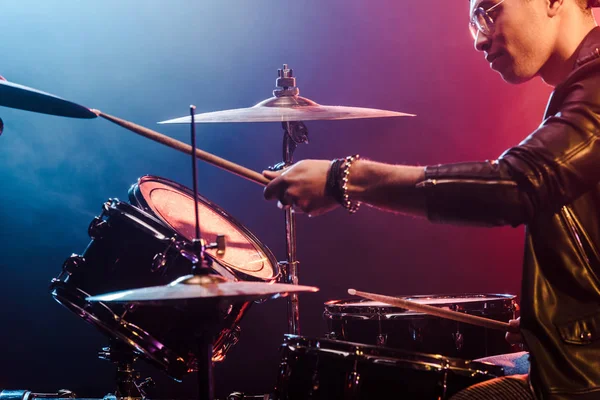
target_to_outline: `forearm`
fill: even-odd
[[[422,191],[417,189],[416,185],[425,179],[424,167],[397,165],[386,164],[365,160],[359,160],[352,165],[348,185],[348,191],[350,198],[380,209],[418,216],[426,217],[425,197]]]

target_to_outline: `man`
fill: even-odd
[[[585,0],[470,0],[471,24],[476,49],[484,54],[491,67],[510,83],[521,83],[538,76],[555,88],[548,104],[543,124],[521,143],[502,154],[497,160],[421,167],[389,165],[352,157],[341,160],[304,160],[280,172],[264,171],[264,175],[272,180],[263,193],[267,199],[278,199],[282,206],[294,206],[312,215],[319,215],[342,205],[353,213],[361,202],[384,210],[422,216],[438,222],[495,226],[524,224],[526,228],[526,248],[523,270],[520,329],[530,353],[529,379],[507,381],[517,386],[494,394],[492,398],[532,398],[530,388],[537,399],[600,399],[600,33],[590,8],[599,4]],[[473,388],[470,393],[484,393]]]

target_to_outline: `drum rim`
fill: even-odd
[[[181,381],[183,377],[190,369],[194,361],[176,353],[159,340],[135,324],[122,320],[103,302],[89,302],[84,299],[90,295],[79,288],[72,289],[69,284],[62,280],[56,278],[51,281],[50,291],[56,301],[92,325],[99,328],[101,332],[110,337],[119,339],[141,354],[149,361],[165,371],[170,377],[177,381]],[[114,320],[114,324],[106,322]],[[160,344],[160,346],[152,345],[152,343]]]
[[[289,334],[285,334],[281,349],[296,349],[304,352],[327,351],[335,356],[346,358],[355,357],[359,360],[370,361],[374,360],[393,361],[397,364],[405,364],[418,365],[419,369],[428,370],[449,371],[460,374],[496,377],[504,376],[504,368],[490,363],[445,356],[440,354],[424,353],[354,342]],[[327,344],[331,347],[348,347],[350,351],[339,350],[327,348]]]
[[[325,309],[323,314],[326,319],[357,319],[361,320],[372,319],[379,319],[383,317],[390,319],[402,317],[406,318],[426,316],[429,314],[412,311],[403,308],[390,305],[382,306],[347,306],[346,303],[353,303],[370,302],[371,300],[360,298],[331,299],[323,304]],[[462,305],[470,304],[475,305],[487,302],[500,302],[512,308],[515,312],[517,295],[505,293],[457,293],[455,294],[438,294],[398,296],[403,299],[434,298],[449,298],[482,297],[482,299],[469,303],[459,303]],[[438,303],[433,306],[447,306],[457,304],[450,301],[446,303]],[[476,307],[462,307],[468,311],[473,311]]]
[[[272,277],[267,279],[254,276],[239,270],[233,269],[234,275],[241,276],[242,280],[258,280],[268,282],[273,282],[277,281],[281,273],[277,259],[268,247],[264,244],[246,227],[222,208],[198,193],[198,200],[206,206],[227,220],[238,229],[238,232],[248,239],[255,247],[262,251],[271,266],[272,273]],[[194,195],[192,190],[183,185],[169,179],[153,175],[144,175],[139,177],[136,183],[132,184],[127,195],[134,208],[137,204],[141,210],[152,215],[181,238],[187,242],[188,240],[175,229],[166,221],[158,215],[154,216],[154,212],[146,199],[141,192],[140,185],[145,182],[154,181],[171,187],[187,195],[193,199]],[[230,267],[222,264],[214,257],[209,257],[221,266],[230,270]]]

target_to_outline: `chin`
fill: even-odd
[[[508,83],[513,84],[521,84],[526,82],[530,80],[535,77],[535,74],[526,73],[525,71],[518,71],[512,68],[505,68],[507,69],[496,71],[501,75],[503,80]]]

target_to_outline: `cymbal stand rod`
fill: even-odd
[[[298,270],[299,263],[296,252],[297,248],[296,243],[296,227],[295,212],[291,206],[285,210],[286,251],[287,255],[287,262],[285,263],[284,276],[285,283],[299,285]],[[284,167],[293,164],[293,154],[298,144],[308,142],[307,130],[305,125],[301,122],[282,122],[284,130],[283,151],[283,161]],[[294,293],[289,295],[288,300],[288,333],[296,335],[300,335],[299,304],[298,294]]]
[[[192,273],[196,274],[203,273],[207,273],[208,271],[207,265],[205,265],[205,259],[204,255],[205,245],[201,237],[199,218],[198,181],[197,176],[197,157],[196,152],[191,151],[192,159],[192,175],[193,183],[195,226],[195,237],[193,240],[193,248],[196,253],[197,259]],[[194,150],[196,147],[196,140],[195,117],[194,115],[196,107],[194,105],[190,105],[191,124],[190,128],[191,140],[191,146]]]

